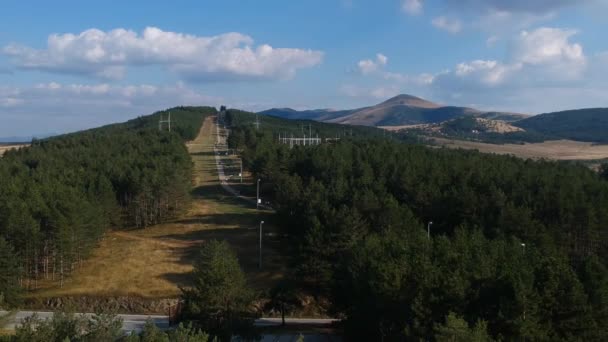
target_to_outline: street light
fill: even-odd
[[[525,243],[521,243],[521,245],[523,249],[523,250],[525,254],[526,244]]]
[[[262,221],[260,222],[259,235],[259,269],[263,268],[262,267],[262,243],[263,227],[264,221]]]
[[[431,225],[434,223],[431,221],[429,221],[427,225],[427,236],[430,241],[430,231]]]
[[[257,183],[257,196],[256,205],[256,209],[259,209],[260,200],[259,191],[260,183],[261,179],[258,178]]]
[[[240,179],[240,183],[242,183],[242,178],[243,170],[242,165],[243,167],[242,159],[239,159],[240,163],[240,175],[239,173]]]

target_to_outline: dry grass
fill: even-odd
[[[285,265],[279,252],[280,244],[275,235],[264,237],[264,272],[257,269],[258,243],[258,227],[261,219],[267,222],[264,226],[265,234],[276,231],[271,222],[270,213],[257,211],[250,204],[228,195],[219,185],[213,151],[216,129],[210,117],[205,122],[197,139],[187,144],[194,163],[194,176],[193,205],[187,214],[172,222],[141,230],[109,232],[94,253],[66,282],[62,289],[55,284],[49,284],[29,296],[40,297],[73,296],[89,295],[94,296],[120,296],[133,295],[150,298],[169,298],[179,295],[179,286],[188,286],[192,262],[202,244],[212,239],[227,240],[234,248],[252,286],[258,288],[267,288],[283,276]]]
[[[508,154],[524,158],[540,159],[569,160],[595,160],[608,158],[608,145],[597,145],[590,143],[567,140],[548,141],[541,143],[529,143],[520,145],[516,144],[505,144],[501,145],[440,138],[432,138],[438,145],[450,148],[474,149],[485,153]]]
[[[0,157],[7,151],[13,149],[21,148],[22,147],[29,146],[29,144],[12,144],[10,145],[0,145]]]

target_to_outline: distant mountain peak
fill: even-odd
[[[402,94],[393,97],[377,105],[355,109],[345,110],[322,109],[306,110],[296,110],[289,108],[274,108],[259,113],[290,119],[304,119],[343,124],[377,126],[396,126],[437,123],[465,116],[474,116],[486,119],[509,121],[515,121],[523,118],[518,114],[480,111],[473,108],[441,105],[409,94]]]
[[[384,101],[379,105],[404,105],[417,107],[424,108],[437,108],[441,107],[440,105],[412,95],[406,94],[401,94]]]

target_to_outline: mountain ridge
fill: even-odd
[[[377,126],[395,126],[436,123],[447,121],[462,116],[478,116],[488,119],[499,118],[504,121],[515,121],[525,118],[524,114],[491,111],[483,111],[473,108],[438,104],[409,94],[400,94],[375,105],[361,108],[342,110],[317,109],[301,111],[290,108],[272,108],[258,113],[291,119],[307,119],[317,121],[354,125]]]

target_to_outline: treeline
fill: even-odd
[[[259,114],[228,108],[223,119],[231,131],[227,141],[230,147],[245,151],[257,150],[254,145],[245,150],[245,144],[251,142],[256,143],[262,140],[266,142],[259,145],[262,148],[272,141],[278,141],[278,137],[292,137],[296,138],[309,137],[327,139],[332,143],[341,140],[355,140],[370,139],[397,140],[402,142],[415,144],[424,142],[418,133],[410,132],[390,132],[376,127],[348,125],[325,123],[309,120],[292,120],[266,115]],[[256,115],[260,125],[256,127]]]
[[[382,140],[342,141],[338,144],[289,148],[278,144],[265,133],[245,134],[241,144],[245,165],[264,181],[263,198],[271,197],[278,220],[290,239],[294,276],[304,287],[331,298],[335,311],[346,315],[345,326],[347,337],[359,340],[451,340],[458,335],[463,340],[608,340],[608,209],[608,182],[592,171],[581,166],[482,154],[477,152],[434,149]]]
[[[172,132],[158,130],[158,114],[133,120],[128,122],[33,142],[31,147],[8,152],[0,160],[0,254],[13,255],[20,272],[18,277],[20,285],[27,289],[36,288],[40,279],[59,281],[61,285],[66,275],[73,271],[90,252],[108,227],[145,227],[159,223],[174,216],[188,207],[192,164],[183,140],[191,140],[200,127],[205,116],[216,113],[214,108],[178,108],[172,110]],[[15,293],[9,287],[9,282],[0,277],[0,293]],[[1,273],[13,267],[13,263],[0,263]],[[10,303],[16,300],[15,296],[4,296],[4,300]]]
[[[608,143],[608,136],[606,133],[608,130],[608,108],[591,108],[587,109],[572,110],[537,115],[515,122],[514,125],[523,128],[527,131],[550,136],[554,139],[569,139],[583,141],[602,143]]]

